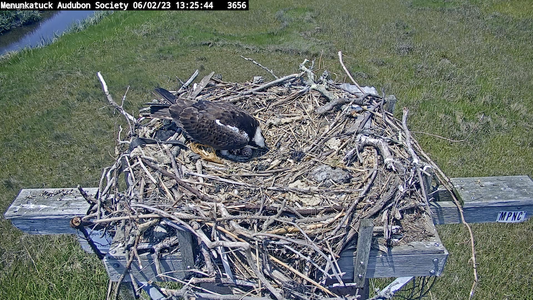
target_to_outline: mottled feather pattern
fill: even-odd
[[[172,106],[170,111],[174,118],[179,120],[183,128],[194,140],[211,146],[217,150],[229,150],[242,148],[248,144],[251,136],[255,132],[254,122],[258,126],[257,121],[233,105],[226,103],[216,103],[200,101],[182,110],[181,107]],[[241,129],[238,133],[233,129],[228,127],[228,125],[237,128]]]
[[[224,102],[214,102],[201,100],[196,102],[187,100],[179,99],[165,89],[157,88],[155,91],[162,95],[165,99],[174,104],[157,104],[153,105],[151,110],[152,116],[162,118],[172,118],[186,133],[191,139],[199,143],[211,146],[217,150],[232,150],[242,148],[249,144],[259,126],[259,122],[243,110],[233,104]]]

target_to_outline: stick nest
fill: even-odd
[[[181,245],[175,236],[177,230],[191,233],[196,265],[189,266],[190,278],[174,278],[186,286],[173,294],[195,296],[205,292],[200,286],[201,282],[225,283],[231,293],[237,296],[314,299],[338,296],[324,287],[352,277],[343,273],[338,263],[341,252],[355,244],[360,221],[371,217],[375,226],[373,247],[382,251],[399,244],[423,240],[434,234],[427,228],[425,216],[429,214],[427,200],[432,164],[411,137],[406,125],[407,109],[401,122],[383,107],[391,107],[393,96],[383,98],[371,89],[330,81],[326,72],[319,78],[306,65],[307,61],[300,65],[300,72],[268,83],[259,82],[229,83],[217,79],[211,74],[203,79],[194,90],[188,81],[176,92],[179,97],[217,101],[230,101],[252,114],[260,121],[270,152],[246,162],[222,161],[218,163],[202,159],[187,147],[188,142],[172,122],[149,117],[143,112],[135,119],[113,101],[102,78],[108,100],[125,115],[130,125],[128,140],[118,143],[116,163],[104,170],[98,194],[92,201],[93,207],[83,219],[86,224],[105,226],[115,237],[114,243],[125,247],[130,262],[144,252],[154,253],[156,259],[176,253]],[[159,279],[170,279],[162,273]]]

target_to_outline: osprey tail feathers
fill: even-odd
[[[177,97],[167,90],[163,88],[156,88],[155,91],[171,104],[159,103],[148,103],[150,106],[150,111],[151,117],[157,118],[168,119],[172,119],[169,109],[170,105],[176,103],[176,98]]]
[[[151,117],[155,118],[166,119],[172,119],[169,109],[170,105],[166,104],[161,104],[149,103],[150,107],[150,113]]]
[[[156,88],[155,91],[159,94],[166,100],[173,104],[177,102],[176,101],[177,97],[173,94],[167,90],[163,88]]]

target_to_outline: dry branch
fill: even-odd
[[[203,78],[194,90],[191,86],[198,71],[179,89],[177,96],[216,101],[229,101],[254,114],[260,121],[271,151],[248,162],[222,161],[221,165],[205,161],[188,149],[183,149],[188,138],[169,125],[169,121],[149,118],[145,114],[136,119],[114,102],[100,73],[98,75],[109,103],[126,117],[134,134],[129,137],[133,140],[118,144],[117,161],[103,172],[97,197],[83,196],[93,206],[88,215],[80,219],[81,226],[107,227],[109,231],[124,234],[123,241],[130,249],[127,259],[129,264],[144,251],[154,251],[157,257],[156,266],[159,277],[165,277],[157,263],[164,255],[172,255],[179,245],[174,235],[177,229],[189,232],[198,244],[199,257],[190,279],[172,278],[185,286],[179,293],[183,297],[205,295],[209,292],[199,284],[214,277],[229,281],[234,295],[224,295],[230,298],[325,299],[338,296],[323,285],[326,280],[342,285],[345,279],[337,261],[344,246],[354,243],[361,218],[374,217],[375,234],[383,238],[380,249],[393,246],[392,235],[421,235],[410,230],[423,227],[404,223],[404,216],[426,214],[427,205],[423,182],[424,166],[435,165],[421,150],[407,129],[405,114],[403,123],[382,110],[384,100],[378,95],[364,93],[370,89],[357,86],[363,95],[356,95],[327,79],[327,71],[317,78],[307,60],[300,65],[300,73],[292,74],[261,85],[251,83],[227,83],[213,79],[214,72]],[[165,144],[142,144],[130,150],[134,138],[160,140]],[[406,218],[421,223],[422,218]],[[223,295],[211,294],[215,299]]]

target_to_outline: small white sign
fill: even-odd
[[[517,223],[522,222],[525,220],[526,216],[526,212],[524,211],[502,211],[498,213],[498,214],[496,222],[511,223]]]

